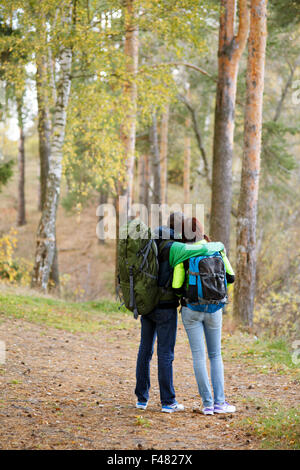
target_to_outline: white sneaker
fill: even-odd
[[[145,403],[141,402],[137,402],[136,404],[136,408],[144,410],[147,408],[148,402]]]
[[[225,404],[220,405],[216,404],[215,406],[214,404],[214,413],[233,413],[236,411],[236,407],[233,405],[231,405],[226,402],[223,403]]]
[[[178,411],[182,411],[184,410],[184,406],[182,404],[178,404],[177,402],[171,405],[166,405],[162,406],[162,412],[170,413]]]
[[[210,407],[205,407],[202,409],[202,413],[205,415],[213,415],[214,413],[214,407],[212,406]]]

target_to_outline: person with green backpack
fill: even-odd
[[[150,363],[153,355],[155,342],[157,337],[158,375],[162,412],[171,413],[177,411],[181,411],[185,408],[176,401],[173,379],[173,371],[174,349],[176,340],[177,324],[177,311],[179,300],[171,286],[173,271],[170,266],[169,257],[171,246],[177,236],[173,228],[179,216],[181,225],[182,214],[170,217],[170,227],[159,227],[154,233],[138,219],[135,219],[122,228],[118,248],[118,268],[119,286],[126,307],[133,312],[136,319],[140,314],[141,326],[141,335],[136,367],[136,382],[135,393],[137,398],[136,407],[143,410],[147,409],[150,387]]]
[[[159,227],[155,233],[158,252],[159,271],[158,274],[159,298],[157,306],[148,314],[141,316],[141,337],[136,366],[136,382],[135,393],[137,397],[136,408],[146,410],[149,398],[150,382],[150,364],[154,350],[154,345],[157,337],[158,378],[160,393],[160,398],[162,407],[161,412],[170,413],[184,410],[184,406],[176,401],[175,391],[173,383],[173,365],[177,328],[177,309],[179,305],[179,300],[171,286],[172,280],[172,273],[169,262],[169,252],[175,236],[173,228],[169,228]]]

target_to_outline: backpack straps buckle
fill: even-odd
[[[129,268],[129,273],[130,291],[130,308],[133,308],[134,316],[135,319],[139,318],[138,317],[138,313],[135,300],[134,291],[133,272],[133,268],[131,265]]]

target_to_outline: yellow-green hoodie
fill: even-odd
[[[183,286],[185,279],[185,272],[184,263],[182,262],[174,266],[172,285],[172,288],[177,289],[181,288]],[[234,272],[228,258],[227,259],[225,248],[223,248],[220,252],[222,256],[225,265],[226,273],[231,274],[229,275],[234,276]],[[195,245],[202,245],[207,244],[207,241],[204,239],[195,243]]]

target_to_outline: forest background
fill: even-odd
[[[216,91],[218,87],[218,39],[221,28],[219,18],[223,6],[229,13],[236,2],[220,2],[190,0],[157,2],[149,0],[125,2],[117,1],[91,1],[59,2],[47,0],[38,2],[2,2],[0,13],[1,69],[1,102],[0,169],[1,187],[0,254],[1,280],[6,283],[40,287],[66,299],[79,301],[113,297],[115,282],[115,240],[97,240],[98,204],[108,202],[116,204],[117,195],[127,193],[131,202],[154,203],[202,203],[205,209],[205,230],[215,239],[221,239],[229,251],[232,264],[236,267],[238,202],[243,189],[241,179],[244,142],[244,105],[246,101],[247,47],[241,53],[237,82],[231,176],[224,175],[222,193],[218,181],[213,177],[216,110]],[[248,295],[257,301],[249,318],[240,318],[242,325],[296,340],[299,329],[299,173],[300,75],[299,8],[298,3],[273,0],[268,3],[268,35],[266,53],[259,191],[255,249],[257,265],[254,275],[256,284]],[[38,259],[42,236],[41,221],[45,213],[48,163],[59,206],[55,223],[56,236],[46,285],[39,273]],[[213,224],[212,204],[218,205],[213,196],[221,193],[227,209],[218,208],[227,218],[220,232]],[[243,23],[243,0],[234,14],[233,34],[238,34],[238,25]],[[63,175],[56,182],[56,170]],[[226,312],[232,314],[232,301]]]

